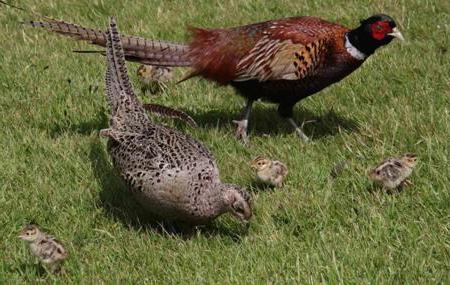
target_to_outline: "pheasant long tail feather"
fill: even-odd
[[[139,62],[145,64],[164,66],[190,66],[191,62],[188,58],[188,45],[184,44],[157,40],[152,40],[139,37],[121,35],[124,53],[126,60]],[[18,10],[28,12],[42,19],[42,21],[28,21],[23,23],[36,28],[43,28],[49,31],[73,38],[77,40],[87,41],[93,44],[106,47],[106,33],[98,29],[87,28],[80,25],[70,23],[60,20],[54,19],[26,9],[1,1],[0,3]]]
[[[184,112],[179,110],[173,109],[172,108],[157,104],[144,104],[143,106],[145,110],[149,111],[149,112],[157,114],[161,116],[180,119],[192,127],[195,128],[197,127],[197,124],[193,118]]]
[[[188,46],[183,44],[169,42],[157,40],[152,40],[131,36],[121,36],[124,53],[126,59],[132,61],[148,64],[163,66],[190,66],[190,61],[187,56]],[[103,31],[90,28],[86,28],[82,26],[58,20],[46,18],[46,21],[30,21],[29,24],[33,27],[40,28],[44,28],[52,32],[71,37],[77,40],[87,41],[93,44],[105,47],[106,41],[106,36]]]
[[[131,83],[127,73],[121,39],[114,19],[111,17],[109,29],[106,34],[106,51],[107,61],[106,84],[107,97],[111,108],[113,125],[120,126],[118,125],[131,126],[148,121],[145,112],[132,89]]]

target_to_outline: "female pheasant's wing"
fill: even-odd
[[[195,174],[195,170],[199,170],[198,179],[205,179],[201,177],[210,177],[212,182],[218,180],[218,171],[212,155],[204,145],[185,134],[163,126],[151,123],[138,99],[132,90],[125,65],[125,60],[116,23],[112,17],[107,34],[107,93],[113,112],[111,128],[103,131],[104,135],[112,138],[114,142],[109,145],[116,164],[122,170],[122,174],[126,180],[137,185],[147,183],[150,176],[159,183],[165,183],[172,180],[167,176],[165,180],[153,177],[157,173],[168,173],[174,177],[177,172],[188,171]],[[176,187],[188,187],[184,184]]]

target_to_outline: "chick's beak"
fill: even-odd
[[[405,40],[402,34],[397,28],[396,26],[395,29],[394,27],[391,33],[388,33],[388,35],[392,36],[401,40],[401,41],[405,41]]]

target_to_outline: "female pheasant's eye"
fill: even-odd
[[[377,170],[376,173],[378,176],[380,174],[380,170]]]

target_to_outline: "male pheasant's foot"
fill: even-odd
[[[306,143],[309,141],[309,137],[304,134],[304,132],[300,129],[302,128],[297,127],[295,130],[298,136]]]
[[[300,138],[301,138],[304,143],[308,142],[309,140],[308,136],[306,136],[302,130],[295,122],[292,118],[288,118],[288,122],[294,127],[295,131]]]
[[[234,122],[237,126],[235,134],[236,138],[244,142],[244,143],[248,143],[247,126],[248,128],[248,120],[244,119],[245,120],[233,120],[233,124]]]

